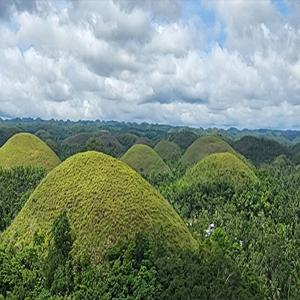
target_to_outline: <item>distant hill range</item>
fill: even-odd
[[[129,122],[107,121],[96,120],[94,121],[86,121],[82,120],[78,121],[51,120],[47,120],[28,118],[2,119],[0,117],[0,145],[10,137],[7,135],[22,131],[25,131],[35,133],[39,130],[45,130],[56,135],[59,132],[60,139],[64,139],[70,137],[70,132],[76,133],[83,132],[78,130],[80,128],[87,132],[97,132],[101,129],[120,134],[129,132],[138,136],[145,136],[152,140],[156,138],[160,139],[164,136],[166,137],[173,133],[185,131],[192,132],[198,135],[220,135],[231,140],[237,140],[244,136],[249,136],[262,137],[274,140],[283,144],[296,144],[300,142],[300,131],[296,130],[283,130],[261,129],[239,129],[232,127],[227,129],[217,128],[195,128],[184,126],[175,126],[160,124],[141,123]],[[174,136],[172,136],[170,140],[174,141]]]
[[[147,145],[156,150],[165,162],[171,168],[177,164],[180,157],[184,160],[190,151],[189,147],[195,148],[196,154],[200,155],[205,150],[201,144],[200,150],[192,144],[200,137],[213,137],[222,139],[221,143],[234,151],[238,152],[256,165],[273,161],[278,155],[284,155],[296,164],[300,164],[300,131],[294,130],[282,130],[260,129],[255,130],[231,128],[226,129],[218,128],[195,128],[184,126],[175,126],[159,124],[109,121],[77,121],[47,120],[28,118],[0,119],[0,148],[14,135],[20,132],[27,132],[35,135],[43,141],[63,160],[76,153],[90,150],[99,151],[120,158],[124,155],[129,148],[136,144],[142,144]]]

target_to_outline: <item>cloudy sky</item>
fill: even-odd
[[[300,128],[300,0],[139,0],[62,0],[58,1],[18,0],[0,0],[0,117],[35,117],[65,119],[96,119],[162,123],[182,125],[251,128]]]

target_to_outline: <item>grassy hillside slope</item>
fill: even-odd
[[[159,174],[166,174],[170,173],[170,169],[158,154],[150,147],[146,145],[142,144],[135,144],[123,155],[121,160],[128,164],[131,167],[141,174],[147,176]]]
[[[155,239],[161,239],[169,248],[179,248],[193,247],[194,241],[186,226],[169,203],[151,186],[139,175],[124,163],[107,155],[96,152],[86,152],[72,156],[55,169],[44,179],[31,196],[12,224],[4,233],[2,237],[4,242],[18,246],[26,245],[32,241],[36,231],[48,238],[53,220],[61,213],[65,211],[70,221],[73,233],[76,239],[73,250],[75,256],[87,255],[95,263],[100,262],[108,248],[120,240],[131,239],[137,232],[144,231],[155,235]]]
[[[211,154],[216,153],[228,152],[233,153],[235,152],[231,146],[220,138],[219,137],[211,136],[203,136],[199,138],[186,150],[186,151],[182,157],[180,162],[184,168],[190,167],[205,157]]]
[[[257,166],[263,163],[269,163],[273,160],[278,156],[282,154],[289,155],[289,152],[287,147],[281,144],[276,141],[263,138],[254,137],[250,136],[245,136],[239,140],[234,143],[234,148],[240,153],[250,160]]]
[[[161,140],[154,148],[155,150],[158,154],[169,166],[173,166],[177,164],[178,163],[181,156],[181,152],[180,147],[176,144],[172,142],[165,140]]]
[[[228,152],[226,153],[220,153],[212,154],[199,161],[195,166],[188,170],[185,176],[183,177],[182,182],[188,185],[194,185],[203,184],[207,183],[212,184],[220,182],[227,183],[233,185],[236,190],[241,190],[245,185],[258,183],[258,179],[252,169],[244,162],[240,159],[234,154]]]
[[[49,171],[58,165],[60,161],[56,154],[51,150],[47,144],[34,135],[27,133],[18,133],[9,139],[0,149],[0,167],[7,168],[11,168],[21,166],[29,166],[45,168],[48,172]]]
[[[185,130],[182,131],[173,133],[169,136],[169,140],[172,142],[176,143],[182,150],[186,150],[198,137],[194,132],[193,132]]]

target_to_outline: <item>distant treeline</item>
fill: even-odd
[[[14,134],[20,132],[29,132],[35,134],[50,146],[58,155],[62,160],[76,153],[89,150],[97,150],[120,158],[134,143],[146,144],[152,147],[156,145],[162,140],[168,140],[173,142],[179,146],[183,152],[201,135],[211,135],[220,136],[239,152],[249,159],[256,165],[263,163],[268,163],[280,155],[285,155],[297,164],[300,162],[300,131],[290,130],[273,130],[265,129],[251,130],[245,129],[241,130],[234,128],[225,129],[211,128],[206,129],[202,128],[193,128],[181,126],[175,126],[156,124],[94,120],[96,121],[77,121],[47,120],[28,118],[24,118],[8,119],[4,120],[0,118],[0,147]]]

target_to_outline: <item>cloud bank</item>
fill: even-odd
[[[196,126],[287,128],[300,128],[300,51],[300,3],[295,0],[259,0],[255,1],[233,0],[184,0],[139,1],[121,0],[91,1],[87,0],[65,1],[12,0],[0,2],[0,116],[10,117],[25,116],[70,119],[95,119],[135,121],[144,121]]]

